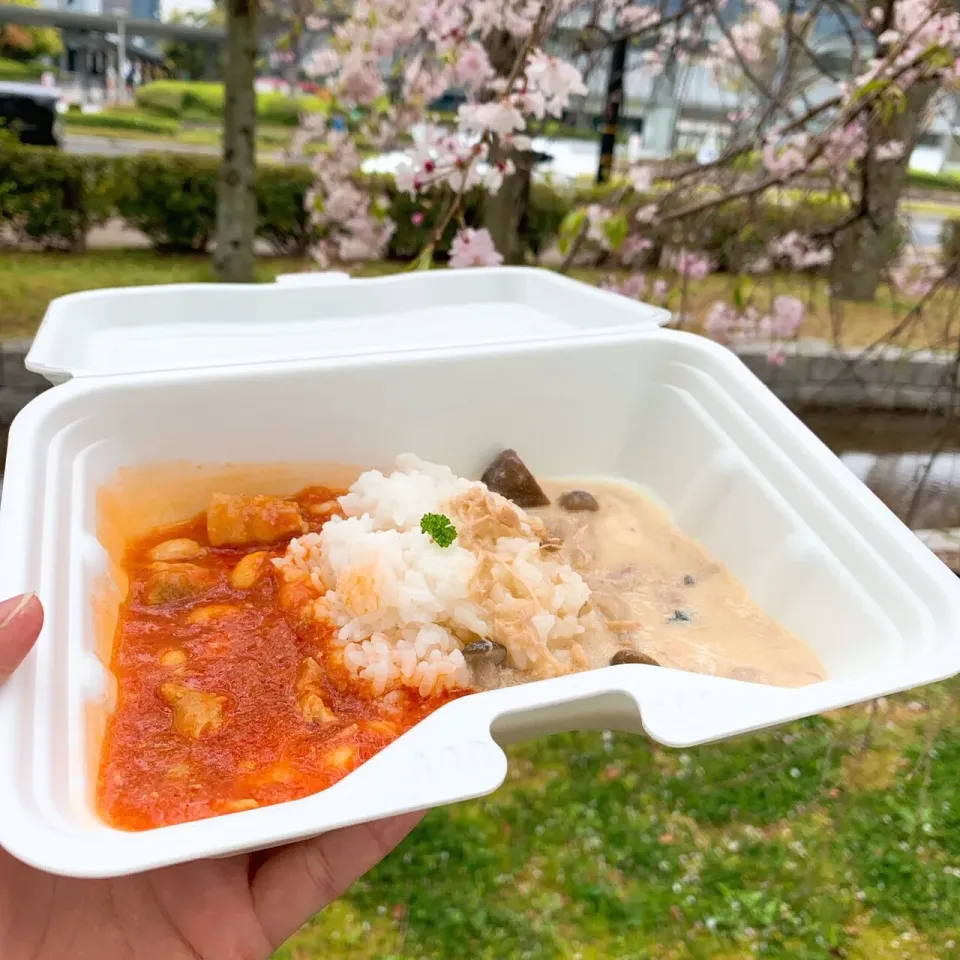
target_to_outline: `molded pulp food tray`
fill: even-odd
[[[335,319],[354,309],[354,336],[382,330],[414,282],[429,304],[427,327],[448,307],[470,324],[466,301],[482,293],[479,344],[435,328],[425,334],[413,309],[405,319],[421,332],[420,349],[365,354],[342,341],[339,355],[79,377],[41,396],[22,413],[12,428],[0,523],[0,596],[36,589],[46,605],[47,619],[38,648],[0,692],[0,845],[40,868],[71,875],[107,876],[287,842],[349,824],[487,794],[498,787],[507,772],[502,742],[566,729],[603,727],[646,733],[666,745],[685,746],[715,740],[947,677],[960,670],[960,591],[955,577],[725,349],[696,336],[657,329],[652,309],[527,270],[439,275],[435,293],[423,277],[343,283],[311,291],[299,286],[266,288],[247,329],[261,350],[272,301],[279,325],[310,305]],[[445,706],[327,791],[298,801],[141,833],[115,832],[94,814],[91,734],[84,722],[85,704],[103,699],[108,676],[95,651],[90,594],[107,564],[94,532],[96,491],[123,466],[183,460],[198,463],[324,461],[386,466],[398,452],[411,451],[473,477],[505,446],[514,447],[540,477],[609,476],[635,481],[668,509],[674,521],[744,582],[755,600],[815,649],[829,670],[829,680],[803,689],[782,689],[647,666],[619,666],[458,699]],[[87,319],[110,315],[112,299],[133,310],[131,330],[148,330],[150,350],[161,341],[154,297],[178,306],[178,328],[157,363],[181,356],[191,309],[219,310],[205,290],[179,288],[138,298],[132,290],[67,298],[51,307],[50,320],[68,322],[75,301],[77,368],[107,374],[147,359],[129,330],[86,329]],[[556,327],[582,311],[617,314],[623,325],[591,334]],[[527,339],[498,343],[489,335],[501,309],[519,322],[533,318]],[[227,341],[222,352],[250,360],[249,341]],[[36,346],[52,369],[50,339],[42,330]],[[248,318],[236,316],[224,333],[243,331]],[[243,304],[229,287],[222,297],[239,311]],[[308,332],[320,344],[323,317]],[[72,372],[60,357],[59,374]]]

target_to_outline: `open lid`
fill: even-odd
[[[77,293],[56,299],[49,306],[26,361],[27,367],[57,384],[71,378],[174,370],[486,344],[522,340],[555,340],[627,329],[650,330],[669,321],[670,313],[542,269],[499,267],[464,270],[419,271],[372,279],[352,279],[344,274],[285,275],[277,283],[256,285],[194,284],[135,287]]]

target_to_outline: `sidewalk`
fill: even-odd
[[[128,225],[120,219],[112,219],[102,226],[91,229],[87,235],[87,249],[91,250],[104,249],[150,249],[151,244],[146,235]],[[257,239],[254,245],[254,251],[257,256],[277,256],[266,241]]]

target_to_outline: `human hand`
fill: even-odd
[[[205,860],[113,880],[79,880],[54,877],[25,866],[0,849],[0,958],[11,960],[265,960],[310,917],[337,898],[386,855],[409,833],[424,814],[416,813],[338,831],[271,851],[216,860]],[[43,622],[43,608],[35,596],[24,596],[0,603],[0,685],[16,669],[35,643]]]

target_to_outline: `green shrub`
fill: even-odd
[[[313,181],[313,176],[309,168],[302,166],[285,166],[271,165],[258,168],[255,186],[258,216],[257,223],[257,235],[270,244],[273,252],[280,256],[301,256],[306,253],[314,239],[315,235],[305,208],[304,198]]]
[[[153,134],[174,135],[179,131],[179,124],[176,120],[159,116],[151,116],[134,110],[115,108],[91,114],[69,111],[66,115],[66,124],[71,127],[88,127],[104,129],[127,130]]]
[[[158,153],[109,161],[8,144],[0,155],[0,220],[20,236],[54,248],[80,245],[87,228],[113,215],[144,232],[161,251],[202,251],[215,235],[218,164],[217,158]],[[657,262],[665,247],[685,247],[710,254],[719,270],[736,272],[766,252],[770,241],[795,229],[805,235],[829,228],[848,212],[841,202],[826,198],[793,206],[750,200],[731,201],[642,234],[653,242],[644,262]],[[258,169],[255,187],[258,213],[257,233],[278,255],[302,255],[316,239],[303,203],[313,179],[309,167],[268,165]],[[427,204],[398,190],[391,176],[357,177],[387,195],[389,215],[396,225],[387,253],[388,259],[414,259],[431,239],[451,197],[448,191],[433,195]],[[561,223],[571,211],[595,203],[609,203],[614,186],[559,189],[543,182],[532,185],[529,208],[520,228],[524,251],[537,256],[555,243]],[[475,228],[482,224],[484,192],[473,189],[463,200],[462,222]],[[452,220],[434,250],[438,259],[445,258],[460,222]],[[896,233],[888,255],[895,258],[904,240],[903,230]],[[960,256],[957,221],[951,225],[951,248]]]
[[[138,88],[135,93],[135,104],[141,109],[154,115],[166,117],[179,118],[183,112],[184,83],[177,81],[156,81],[144,85]]]
[[[199,252],[205,250],[215,234],[219,162],[214,158],[157,153],[123,160],[118,171],[120,181],[115,190],[117,214],[128,223],[145,233],[159,250],[174,252]],[[277,255],[304,255],[313,240],[313,232],[304,205],[304,197],[312,182],[312,172],[305,166],[266,165],[258,168],[255,184],[257,204],[257,236],[267,241]]]
[[[121,218],[147,235],[157,249],[172,252],[203,252],[215,234],[216,222],[217,184],[219,164],[215,158],[156,153],[127,158],[118,164],[115,192],[117,213]]]
[[[88,230],[106,220],[113,210],[111,161],[103,158],[68,155],[54,149],[27,147],[0,138],[0,225],[9,229],[19,241],[36,243],[47,249],[79,250],[83,248]]]
[[[29,82],[39,80],[45,68],[37,62],[26,62],[0,57],[0,81]]]
[[[221,83],[165,80],[147,84],[138,89],[135,96],[138,108],[157,116],[183,118],[209,122],[218,121],[222,118],[224,103],[224,91]],[[318,112],[327,110],[325,103],[314,95],[293,99],[281,93],[257,93],[257,117],[260,122],[277,126],[296,126],[301,112]]]

